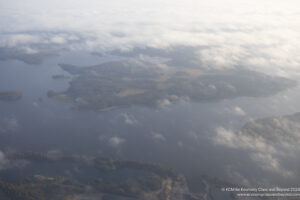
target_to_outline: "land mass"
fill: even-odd
[[[48,97],[64,102],[71,102],[74,110],[85,110],[102,111],[107,109],[134,106],[139,106],[158,107],[180,102],[187,102],[192,101],[196,102],[211,101],[216,101],[243,96],[249,96],[253,97],[273,95],[283,90],[296,85],[295,81],[280,77],[269,76],[261,73],[244,69],[206,70],[199,68],[195,68],[172,66],[164,66],[147,63],[140,61],[129,60],[125,61],[116,61],[94,66],[82,67],[72,65],[60,64],[61,68],[68,72],[76,77],[70,81],[70,86],[65,92],[48,91]]]
[[[65,75],[54,75],[51,77],[55,80],[60,80],[69,79],[72,77]]]
[[[0,196],[1,200],[57,200],[81,199],[104,200],[112,199],[125,200],[166,200],[170,199],[175,200],[199,200],[208,195],[212,195],[213,190],[225,183],[215,179],[204,179],[202,193],[191,193],[188,188],[185,177],[174,169],[162,165],[138,161],[125,160],[108,157],[101,157],[81,155],[55,155],[33,152],[26,152],[24,153],[14,153],[6,156],[6,160],[0,171]]]
[[[2,91],[4,92],[0,92],[0,100],[3,101],[16,101],[22,98],[22,92],[20,91]]]

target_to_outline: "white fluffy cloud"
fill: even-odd
[[[220,114],[226,114],[239,116],[243,116],[247,115],[247,114],[242,108],[238,106],[233,106],[235,107],[227,107],[221,110],[219,108],[216,112]]]
[[[151,132],[152,138],[154,141],[161,142],[165,141],[167,139],[164,137],[165,136],[161,134],[156,132],[152,132],[152,134]]]
[[[120,147],[126,140],[123,138],[116,136],[112,137],[111,137],[108,142],[109,142],[109,145],[115,148]]]
[[[163,107],[171,105],[173,103],[168,99],[160,99],[162,100],[158,100],[156,103],[157,107]]]
[[[66,43],[66,39],[64,37],[60,36],[55,36],[51,38],[51,42],[58,44],[61,44]]]
[[[261,152],[270,153],[276,153],[276,151],[274,147],[268,144],[265,140],[265,139],[260,136],[254,137],[244,134],[241,132],[237,132],[237,133],[229,129],[225,129],[224,127],[217,127],[216,130],[216,135],[214,138],[214,142],[217,144],[227,146],[231,148],[241,149],[248,150],[257,150]]]
[[[296,114],[291,116],[267,118],[251,121],[244,126],[240,131],[234,131],[221,127],[216,127],[216,134],[213,138],[213,142],[218,145],[220,145],[235,149],[242,150],[248,152],[251,160],[264,170],[271,172],[273,172],[286,177],[291,177],[297,173],[296,166],[293,165],[287,166],[286,162],[297,159],[300,149],[299,145],[300,137],[299,131],[300,127],[299,119],[300,114]]]
[[[173,104],[176,103],[184,104],[190,102],[190,98],[187,96],[182,96],[170,95],[166,98],[157,100],[156,102],[156,106],[159,107],[165,107]]]
[[[241,133],[236,133],[230,130],[228,130],[222,127],[218,127],[216,130],[216,135],[213,140],[215,144],[226,146],[231,148],[244,150],[248,151],[250,159],[259,167],[265,171],[272,172],[285,177],[290,177],[294,175],[292,171],[281,166],[280,161],[278,157],[278,153],[273,145],[268,144],[268,141],[261,137],[255,137],[251,136]]]
[[[254,69],[287,77],[293,73],[299,73],[300,58],[297,54],[300,49],[300,40],[299,36],[300,26],[298,22],[300,18],[300,2],[295,0],[267,0],[263,1],[255,0],[218,0],[206,1],[188,0],[183,2],[178,0],[161,1],[157,0],[151,1],[130,0],[125,2],[120,0],[104,1],[91,0],[87,2],[82,0],[73,1],[69,0],[64,1],[26,0],[22,1],[12,0],[5,0],[0,3],[0,23],[1,29],[0,42],[1,46],[6,45],[12,46],[30,42],[32,43],[48,41],[57,44],[62,44],[75,37],[63,35],[57,31],[80,33],[85,39],[82,44],[72,48],[84,48],[102,50],[120,48],[128,50],[135,46],[149,46],[161,48],[174,45],[206,46],[198,52],[196,60],[200,61],[204,66],[216,68],[229,68],[239,66],[247,66]],[[47,40],[32,35],[29,31],[48,31],[52,33]]]
[[[125,124],[132,125],[138,124],[138,122],[136,118],[132,115],[127,113],[121,113],[120,116],[121,117],[123,118]]]

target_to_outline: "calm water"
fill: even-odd
[[[7,121],[11,120],[11,124],[7,127],[8,131],[0,133],[0,151],[20,151],[29,150],[36,151],[111,155],[119,157],[165,163],[176,168],[190,177],[197,178],[204,174],[239,182],[240,179],[233,180],[227,170],[234,165],[234,171],[247,178],[256,177],[262,178],[253,181],[269,180],[273,184],[287,184],[296,183],[300,179],[288,180],[283,180],[273,174],[265,173],[254,163],[250,160],[247,152],[231,149],[216,145],[212,142],[212,138],[215,134],[215,128],[221,126],[236,130],[242,127],[249,119],[253,119],[277,115],[290,114],[300,111],[299,97],[300,93],[300,88],[289,89],[274,96],[265,98],[257,98],[243,97],[211,103],[194,103],[173,105],[163,108],[157,108],[133,107],[98,113],[94,112],[84,112],[72,111],[69,104],[61,103],[47,98],[47,91],[51,89],[57,91],[62,91],[68,88],[68,80],[53,80],[51,76],[57,74],[67,74],[56,64],[63,63],[81,65],[85,66],[97,64],[120,58],[114,57],[99,57],[80,52],[76,53],[65,52],[61,56],[50,58],[41,65],[28,65],[18,61],[10,61],[0,62],[0,90],[22,90],[23,98],[16,102],[0,102],[0,118]],[[231,112],[230,109],[238,107],[244,110],[244,114]]]

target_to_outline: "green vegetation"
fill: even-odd
[[[48,91],[48,97],[64,102],[71,102],[75,110],[84,110],[103,111],[122,107],[126,107],[135,105],[140,106],[163,106],[172,103],[191,101],[214,101],[242,96],[265,96],[274,94],[289,87],[296,86],[295,82],[288,79],[268,76],[260,73],[244,69],[210,70],[203,70],[199,68],[175,67],[161,67],[141,62],[127,61],[105,63],[100,65],[87,67],[78,67],[71,65],[60,65],[62,69],[77,77],[70,81],[70,86],[66,91],[62,92]]]
[[[0,100],[5,101],[14,101],[18,100],[22,98],[22,92],[20,91],[3,91],[5,92],[0,92]]]

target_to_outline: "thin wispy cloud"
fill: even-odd
[[[12,116],[11,118],[10,116],[8,117],[0,116],[0,134],[3,133],[9,133],[14,132],[18,130],[20,125],[19,124],[18,120],[14,117]]]

